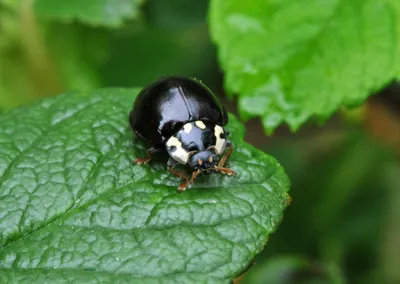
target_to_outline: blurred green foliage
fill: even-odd
[[[275,255],[274,257],[263,262],[244,277],[244,283],[261,284],[267,283],[282,284],[320,284],[325,283],[340,284],[345,283],[343,276],[338,268],[334,266],[323,265],[315,261],[308,260],[301,256],[291,255]]]
[[[198,77],[219,93],[225,100],[216,48],[210,41],[209,30],[218,46],[218,58],[225,73],[225,84],[228,95],[238,95],[238,105],[242,118],[261,117],[264,129],[271,130],[286,120],[294,129],[316,114],[323,121],[343,104],[351,105],[359,103],[399,74],[398,42],[400,27],[396,17],[399,13],[399,1],[391,0],[346,1],[334,0],[309,0],[302,2],[292,0],[250,1],[163,0],[131,1],[113,0],[91,1],[96,4],[107,3],[113,7],[123,1],[128,9],[113,8],[112,18],[101,18],[102,10],[90,5],[81,10],[71,6],[67,11],[54,6],[55,1],[36,0],[0,0],[0,109],[5,110],[70,89],[85,90],[106,86],[141,86],[162,75],[171,74]],[[252,143],[265,146],[264,150],[282,162],[293,182],[292,203],[279,230],[271,238],[268,245],[241,282],[246,283],[400,283],[399,267],[400,263],[400,223],[399,166],[395,156],[359,127],[343,122],[333,128],[330,124],[312,131],[308,129],[282,137],[279,132],[267,140],[261,130],[250,122],[247,135]]]
[[[84,6],[82,0],[55,1],[53,0],[35,0],[33,3],[34,12],[40,17],[58,20],[68,21],[75,20],[95,26],[103,25],[110,27],[119,27],[123,24],[125,19],[130,19],[136,17],[139,13],[139,6],[145,1],[141,0],[85,0]]]
[[[293,140],[291,136],[287,138],[276,138],[272,144],[266,151],[279,159],[286,168],[292,181],[292,203],[286,212],[284,221],[277,233],[272,236],[270,243],[256,262],[274,261],[273,256],[301,255],[306,262],[316,262],[317,266],[328,266],[339,267],[348,283],[398,283],[399,277],[385,274],[388,271],[396,271],[399,262],[388,262],[384,260],[392,254],[384,248],[387,244],[388,234],[394,233],[392,225],[388,221],[394,209],[398,206],[400,181],[398,177],[398,162],[387,149],[372,139],[362,131],[349,127],[343,127],[328,129],[320,133]],[[317,283],[341,283],[328,273],[325,277],[329,276],[325,281]],[[261,274],[256,270],[265,268],[255,265],[247,277],[252,280],[252,274]],[[286,263],[286,269],[294,275],[298,268]],[[392,241],[390,248],[398,251],[398,245]],[[297,283],[292,278],[291,282],[272,282],[275,283]],[[311,269],[310,276],[315,276]]]
[[[78,1],[61,1],[62,5],[68,6],[68,10],[64,10],[56,2],[44,0],[28,1],[3,0],[0,10],[0,109],[7,109],[28,103],[42,97],[55,95],[66,90],[87,90],[107,86],[142,86],[165,74],[192,76],[200,79],[212,87],[216,87],[220,79],[214,46],[209,39],[206,18],[208,1],[187,1],[183,0],[165,1],[155,0],[146,2],[139,13],[137,9],[142,1],[131,0],[122,2],[127,3],[125,9],[121,9],[121,0],[92,1],[86,5],[79,5]],[[109,20],[99,14],[101,9],[97,7],[102,2],[108,4],[101,8],[113,10]]]
[[[342,104],[350,106],[358,104],[373,92],[392,81],[400,71],[400,45],[397,35],[400,31],[400,24],[396,19],[400,13],[400,2],[396,0],[353,0],[349,1],[335,0],[284,0],[274,1],[254,0],[250,1],[234,0],[212,0],[210,10],[210,29],[213,39],[217,43],[220,62],[226,73],[225,86],[230,93],[239,94],[239,108],[243,117],[260,116],[265,129],[270,133],[284,121],[295,131],[306,121],[313,116],[325,121]]]

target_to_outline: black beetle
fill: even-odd
[[[209,173],[218,172],[229,175],[237,175],[234,171],[224,166],[233,149],[233,145],[226,137],[230,134],[223,128],[228,122],[227,112],[210,89],[198,80],[180,77],[163,77],[144,88],[138,95],[129,116],[130,125],[135,134],[150,146],[147,151],[147,157],[134,159],[133,163],[141,164],[150,162],[153,153],[167,151],[170,157],[167,164],[168,171],[185,180],[179,185],[178,190],[185,190],[189,183],[193,183],[198,174],[202,172]],[[182,172],[172,169],[179,164],[186,164],[194,170],[190,178]],[[226,151],[225,155],[219,160],[219,156]]]

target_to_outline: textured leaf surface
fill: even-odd
[[[59,1],[49,0],[35,0],[35,11],[38,16],[62,20],[77,20],[87,24],[114,27],[120,26],[125,20],[133,18],[137,16],[139,12],[139,7],[143,2],[143,0],[84,0],[86,1],[78,0],[63,0]]]
[[[314,115],[321,119],[327,118],[341,105],[357,105],[375,90],[382,87],[399,74],[400,57],[400,45],[398,41],[400,30],[400,2],[396,0],[307,0],[303,1],[291,0],[276,0],[272,1],[256,0],[249,1],[231,0],[212,0],[210,10],[211,34],[219,49],[219,59],[226,73],[225,84],[230,92],[239,94],[239,107],[244,117],[260,116],[266,130],[271,131],[282,122],[288,123],[295,130],[310,117]]]
[[[229,126],[236,147],[228,164],[240,174],[236,178],[217,175],[200,176],[194,186],[181,194],[176,191],[179,181],[167,172],[165,161],[140,166],[131,164],[132,158],[145,154],[145,146],[134,139],[126,118],[138,90],[106,89],[87,94],[73,93],[44,100],[36,105],[17,109],[0,116],[0,283],[23,282],[44,283],[62,279],[68,283],[96,282],[109,283],[167,282],[200,283],[225,282],[240,274],[265,244],[269,234],[275,230],[288,203],[289,181],[282,167],[271,157],[243,142],[244,129],[232,116]]]

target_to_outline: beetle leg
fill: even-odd
[[[192,175],[191,180],[190,178],[190,183],[193,184],[194,182],[194,181],[201,172],[200,170],[197,170],[193,172]]]
[[[218,172],[223,173],[221,174],[225,174],[229,176],[235,176],[238,174],[233,170],[228,168],[222,167],[215,167],[214,169]]]
[[[227,144],[229,148],[223,157],[221,159],[218,164],[215,168],[216,171],[226,175],[230,176],[234,175],[235,177],[237,174],[234,170],[224,167],[225,164],[228,158],[229,158],[233,151],[233,146],[232,144],[228,139]]]
[[[173,166],[169,166],[168,165],[167,170],[177,177],[182,178],[183,180],[179,186],[178,189],[178,191],[182,191],[186,190],[187,187],[189,183],[189,179],[185,174],[185,173],[178,171],[173,170],[172,167]]]
[[[173,170],[173,166],[174,167],[179,164],[177,161],[172,158],[170,158],[167,163],[167,170],[177,177],[184,179],[181,183],[178,188],[178,192],[179,191],[187,190],[186,189],[189,183],[189,179],[187,175],[185,173],[178,171]]]
[[[151,161],[152,157],[152,154],[159,152],[160,152],[164,149],[162,148],[156,148],[152,147],[146,150],[147,156],[148,157],[142,158],[137,158],[132,160],[132,163],[135,164],[146,164]]]
[[[229,142],[229,147],[227,151],[223,157],[221,159],[218,164],[217,168],[222,168],[225,164],[227,160],[232,153],[233,151],[233,146],[231,142],[227,140],[227,145],[228,143]]]

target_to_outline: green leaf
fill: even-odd
[[[185,192],[177,193],[179,180],[166,171],[166,161],[153,162],[147,165],[132,165],[131,159],[145,154],[145,145],[133,138],[127,118],[138,89],[106,89],[85,93],[71,93],[44,100],[30,107],[19,108],[0,116],[0,283],[23,282],[38,283],[60,281],[80,283],[96,282],[119,283],[156,283],[165,282],[202,283],[227,282],[241,273],[264,247],[268,238],[280,222],[289,200],[288,192],[290,183],[283,169],[275,159],[243,142],[244,128],[232,115],[228,127],[236,148],[227,164],[239,173],[236,178],[217,174],[200,176],[194,185]]]
[[[296,0],[250,1],[228,0],[212,0],[209,15],[212,36],[219,49],[219,59],[226,73],[225,84],[229,92],[239,94],[239,108],[244,118],[260,116],[265,129],[270,132],[284,121],[294,130],[312,116],[325,120],[341,105],[352,106],[361,102],[369,95],[399,75],[400,44],[397,39],[400,32],[400,23],[397,19],[400,14],[400,2],[395,0],[306,0],[300,2]]]
[[[97,26],[118,27],[122,25],[125,20],[131,19],[137,17],[139,14],[139,6],[145,1],[141,0],[87,0],[83,1],[79,0],[63,0],[59,1],[49,0],[35,0],[34,6],[36,14],[40,17],[55,19],[66,21],[77,20],[87,24]]]

